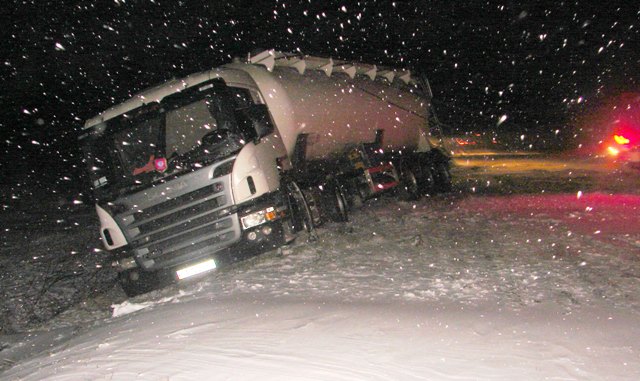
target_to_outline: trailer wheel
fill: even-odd
[[[418,191],[420,195],[433,194],[435,190],[435,185],[434,168],[429,164],[420,167],[417,175],[418,187]]]
[[[434,168],[436,176],[436,187],[437,191],[445,193],[450,192],[452,188],[452,181],[451,176],[447,162],[439,161],[441,162],[436,163]]]
[[[402,167],[400,175],[400,190],[399,195],[401,199],[409,201],[419,199],[421,195],[420,186],[418,179],[413,170],[407,165]]]

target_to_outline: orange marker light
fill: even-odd
[[[265,217],[267,221],[272,221],[276,219],[277,217],[277,216],[276,212],[272,210],[273,211],[268,211],[265,213]]]

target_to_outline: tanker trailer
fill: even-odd
[[[287,183],[294,181],[304,192],[314,212],[318,205],[323,205],[319,213],[312,213],[316,221],[322,221],[321,211],[329,213],[329,218],[346,220],[346,202],[353,204],[393,188],[403,197],[414,199],[428,192],[445,191],[450,189],[449,159],[437,145],[437,138],[431,135],[428,124],[431,93],[428,82],[414,79],[409,71],[392,69],[315,57],[291,55],[273,51],[265,51],[246,59],[249,64],[237,63],[226,65],[250,73],[266,100],[294,170],[286,173]],[[333,197],[334,206],[317,200],[325,200]]]
[[[100,235],[105,248],[110,252],[124,290],[129,296],[145,292],[168,282],[196,277],[220,267],[283,246],[303,230],[313,234],[313,227],[327,219],[346,220],[349,204],[395,189],[407,197],[416,197],[434,189],[435,183],[445,190],[449,185],[448,158],[430,144],[426,122],[430,92],[410,77],[410,72],[267,51],[218,68],[168,82],[145,91],[87,121],[80,137],[100,223]]]

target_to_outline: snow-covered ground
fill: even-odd
[[[579,166],[566,167],[523,160],[519,171],[511,164],[493,160],[482,163],[457,163],[455,193],[406,203],[387,198],[371,201],[353,213],[348,224],[329,224],[319,229],[319,241],[309,242],[302,236],[282,253],[267,254],[188,283],[176,285],[128,300],[112,282],[113,278],[85,227],[95,228],[87,211],[69,215],[59,229],[44,234],[27,231],[21,247],[17,238],[3,242],[3,265],[10,253],[26,249],[29,253],[11,271],[21,270],[28,283],[3,274],[3,293],[9,285],[20,296],[20,285],[71,297],[79,302],[52,312],[41,300],[37,309],[43,322],[5,317],[15,327],[0,337],[0,359],[7,368],[0,378],[33,380],[122,379],[339,379],[396,379],[463,380],[468,379],[635,380],[640,378],[640,203],[637,173],[605,172]],[[73,256],[86,281],[74,286],[64,279],[45,288],[32,258],[47,255]],[[27,310],[12,294],[14,311]],[[37,292],[21,294],[32,305]],[[66,289],[55,291],[55,284],[65,285]],[[92,299],[88,288],[96,288]]]

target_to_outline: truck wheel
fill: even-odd
[[[408,166],[406,166],[401,169],[400,178],[400,188],[399,197],[403,200],[411,201],[412,200],[416,200],[420,198],[421,194],[419,182],[413,170]]]
[[[339,185],[332,185],[327,191],[327,195],[325,199],[327,209],[329,210],[329,217],[332,221],[337,222],[348,222],[348,207],[346,199]]]
[[[451,191],[452,187],[452,182],[448,164],[445,162],[437,162],[434,168],[436,176],[436,188],[438,192],[446,193]]]
[[[359,192],[354,192],[356,193],[351,194],[349,198],[348,199],[349,207],[352,209],[356,209],[361,208],[364,204],[364,200],[362,196],[361,196]]]
[[[151,272],[140,271],[139,269],[132,269],[130,270],[126,270],[118,273],[118,280],[123,290],[128,297],[132,297],[146,293],[158,288],[159,284],[158,278],[156,274]]]
[[[420,167],[419,173],[417,177],[418,184],[418,188],[420,195],[429,194],[433,194],[435,190],[435,186],[434,169],[429,165]]]
[[[311,224],[312,229],[316,227],[321,226],[324,221],[323,216],[321,209],[322,198],[318,189],[306,189],[302,191],[307,207],[310,213],[312,223]]]
[[[310,208],[302,191],[296,182],[292,181],[286,184],[287,200],[290,215],[289,222],[293,232],[304,230],[310,233],[313,229],[313,216]]]

